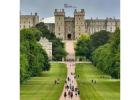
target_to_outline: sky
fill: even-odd
[[[40,18],[43,18],[50,17],[54,16],[54,9],[65,9],[65,15],[68,16],[72,16],[73,18],[74,9],[76,8],[64,8],[64,4],[67,4],[78,7],[75,9],[85,9],[85,18],[89,19],[92,18],[94,18],[93,19],[98,17],[99,19],[103,19],[107,17],[111,17],[120,18],[120,0],[20,0],[20,11],[23,15],[37,12]]]

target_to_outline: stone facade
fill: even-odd
[[[50,61],[51,59],[52,61],[52,42],[49,42],[48,39],[40,37],[42,38],[39,40],[39,42],[44,50],[45,50],[48,55]]]
[[[118,19],[113,18],[99,19],[98,18],[94,19],[90,18],[92,19],[85,19],[85,13],[84,9],[79,10],[79,11],[75,9],[74,13],[74,17],[66,17],[65,14],[64,9],[59,9],[61,10],[55,9],[54,16],[55,16],[54,31],[52,30],[50,31],[53,31],[57,37],[64,40],[71,39],[78,39],[81,34],[94,34],[96,32],[100,32],[98,31],[105,30],[110,32],[114,32],[116,29],[116,27],[120,27],[120,20]],[[52,22],[51,24],[48,24],[48,26],[51,25],[52,27]],[[50,28],[52,29],[54,28]]]
[[[34,27],[38,22],[39,24],[39,17],[36,12],[35,15],[32,15],[32,12],[31,15],[20,15],[20,29]]]
[[[55,21],[53,23],[45,22],[44,22],[49,30],[57,36],[55,37],[61,38],[59,39],[66,40],[70,39],[74,40],[79,38],[81,34],[90,34],[90,35],[95,33],[96,32],[100,32],[98,31],[105,30],[110,32],[114,32],[118,26],[119,28],[120,26],[120,20],[118,19],[113,18],[99,19],[98,18],[94,19],[85,19],[85,13],[84,9],[79,10],[75,9],[73,15],[75,16],[73,17],[67,17],[66,18],[64,9],[55,9],[54,13],[54,17]],[[20,15],[20,29],[34,27],[38,22],[39,24],[39,17],[36,12],[35,15]],[[41,22],[43,22],[42,20]]]

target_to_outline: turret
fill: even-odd
[[[34,25],[38,24],[39,22],[39,15],[38,17],[37,12],[35,12],[34,19]],[[31,12],[31,14],[32,14],[32,13]]]
[[[55,9],[54,13],[55,19],[55,33],[56,37],[61,38],[59,39],[64,39],[64,31],[65,33],[64,26],[64,20],[65,14],[64,9]]]
[[[85,33],[85,20],[84,15],[85,17],[85,13],[84,9],[79,10],[79,12],[76,8],[74,12],[75,26],[75,39],[77,39],[81,36],[80,35]]]

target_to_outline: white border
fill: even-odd
[[[139,33],[140,25],[140,0],[121,0],[121,100],[140,100],[140,31]]]
[[[19,100],[19,92],[20,94],[19,87],[19,0],[1,0],[0,3],[0,100]]]
[[[19,100],[19,92],[20,94],[19,87],[19,10],[19,0],[1,0],[0,3],[0,54],[0,100]],[[140,26],[140,1],[138,0],[121,0],[121,100],[140,100],[140,49],[140,30],[139,32]]]

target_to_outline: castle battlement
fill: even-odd
[[[54,13],[55,19],[55,35],[59,38],[64,40],[71,39],[77,39],[79,38],[81,34],[94,34],[94,32],[99,32],[97,31],[105,30],[110,32],[114,32],[116,28],[120,26],[120,21],[119,19],[111,18],[102,19],[98,19],[98,17],[95,19],[87,19],[83,18],[85,17],[85,10],[83,9],[79,9],[81,10],[75,9],[74,12],[74,17],[65,17],[65,13],[64,9],[55,9]]]

